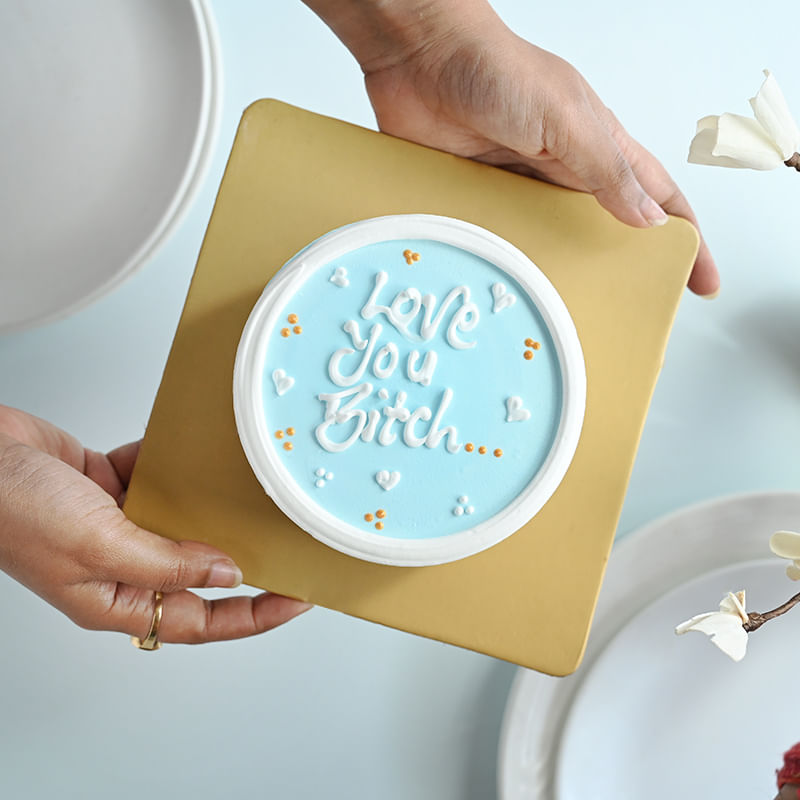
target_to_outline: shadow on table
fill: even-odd
[[[800,296],[789,292],[785,297],[780,300],[748,308],[734,317],[733,337],[740,340],[744,354],[756,358],[763,359],[765,365],[777,368],[791,379],[796,384],[800,386],[800,315],[797,311],[800,307]]]

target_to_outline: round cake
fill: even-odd
[[[240,342],[234,373],[234,407],[240,440],[251,467],[269,496],[291,520],[324,544],[361,559],[400,566],[423,566],[453,561],[487,549],[518,530],[540,510],[564,477],[579,440],[585,405],[585,370],[577,332],[565,305],[543,273],[518,249],[489,231],[461,220],[427,215],[400,215],[364,220],[330,232],[300,251],[270,281],[249,317]]]

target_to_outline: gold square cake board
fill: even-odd
[[[593,198],[265,99],[248,107],[241,121],[130,486],[125,511],[137,524],[170,538],[206,541],[229,553],[242,568],[246,583],[410,632],[448,642],[555,675],[569,674],[580,663],[640,435],[671,327],[697,249],[697,233],[686,221],[674,218],[663,228],[636,231],[614,220]],[[551,280],[573,316],[584,351],[588,390],[584,427],[573,462],[556,493],[524,528],[485,552],[448,565],[416,568],[380,566],[337,553],[298,528],[270,501],[252,473],[239,444],[232,407],[232,368],[241,331],[256,300],[277,269],[302,247],[332,229],[365,218],[400,213],[431,213],[459,218],[487,228],[522,249]]]

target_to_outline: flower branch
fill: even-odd
[[[771,611],[763,612],[745,612],[745,590],[734,593],[729,592],[721,601],[719,611],[700,614],[678,625],[675,629],[676,634],[682,634],[693,630],[706,634],[715,645],[735,661],[740,661],[745,655],[748,639],[748,634],[760,628],[763,624],[784,614],[800,603],[800,593],[796,594],[784,603]],[[791,562],[786,571],[789,578],[796,581],[800,579],[800,533],[786,530],[774,533],[770,539],[769,546],[774,554]]]
[[[742,624],[744,629],[748,633],[758,629],[765,623],[786,613],[800,603],[800,592],[799,592],[783,604],[772,610],[764,613],[754,612],[748,612],[748,621]]]

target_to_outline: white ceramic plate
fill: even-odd
[[[800,632],[800,612],[796,611],[752,634],[747,657],[736,665],[699,634],[673,635],[674,625],[694,614],[714,610],[725,591],[747,587],[749,607],[763,612],[789,597],[799,587],[784,576],[781,561],[769,555],[768,538],[775,529],[800,527],[800,493],[770,493],[735,496],[680,510],[626,537],[613,551],[583,665],[572,677],[559,679],[520,669],[510,694],[500,740],[498,774],[500,800],[571,800],[584,797],[621,798],[644,796],[674,800],[679,791],[692,797],[754,798],[774,796],[774,770],[780,766],[781,753],[800,738],[790,687],[794,685]]]
[[[66,315],[112,289],[151,256],[184,215],[204,175],[216,132],[220,106],[220,72],[218,48],[212,19],[204,0],[72,0],[29,0],[0,3],[0,151],[3,165],[0,195],[0,331],[21,328]]]

